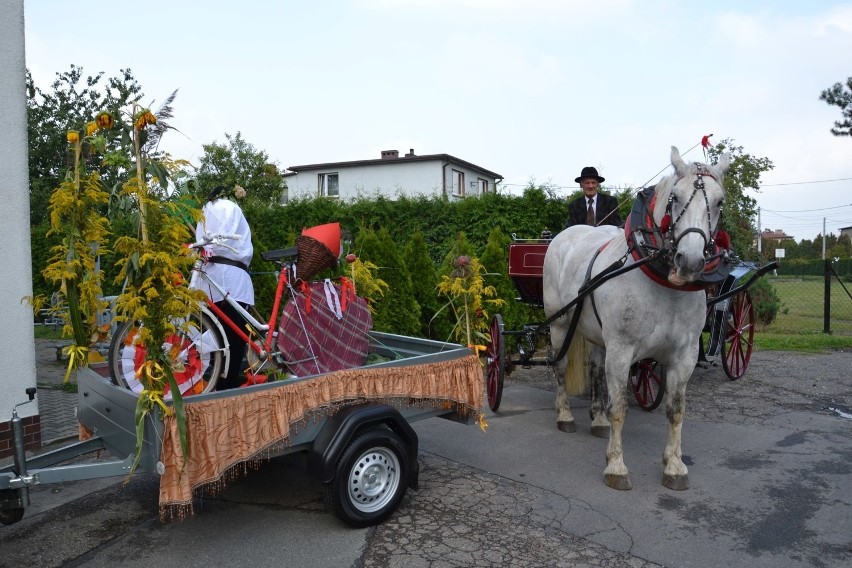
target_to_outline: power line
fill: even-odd
[[[852,180],[852,178],[837,178],[839,179],[821,180],[810,181],[796,182],[778,183],[772,184],[761,184],[760,187],[773,187],[778,186],[801,185],[819,183],[825,183],[841,181],[848,181]]]
[[[838,179],[819,180],[795,182],[791,182],[768,184],[759,184],[760,188],[798,185],[802,185],[848,181],[852,181],[852,178],[836,178]],[[545,183],[546,186],[562,189],[579,189],[579,186],[566,186],[554,183]],[[630,184],[615,184],[613,185],[601,186],[612,189],[635,188]],[[523,184],[501,183],[504,186],[529,187],[529,183]],[[653,179],[660,175],[668,167],[668,165],[650,179]],[[837,207],[844,207],[850,205],[845,205]],[[817,209],[809,211],[819,211]]]
[[[800,210],[773,210],[762,208],[761,210],[765,212],[778,213],[797,213],[814,212],[830,210],[843,208],[852,206],[852,202],[850,204],[816,209]]]

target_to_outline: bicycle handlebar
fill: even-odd
[[[190,248],[197,249],[203,248],[205,245],[212,244],[226,248],[234,252],[238,252],[234,247],[227,245],[224,241],[229,240],[242,241],[242,235],[236,234],[220,234],[204,234],[202,240],[191,245]]]

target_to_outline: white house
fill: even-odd
[[[283,174],[288,187],[287,198],[322,196],[347,200],[360,196],[382,195],[391,198],[399,194],[410,195],[440,195],[456,199],[495,191],[496,184],[503,180],[501,175],[471,163],[447,154],[437,154],[417,156],[412,149],[401,158],[397,150],[382,150],[380,159],[374,159],[290,166]]]
[[[24,0],[3,1],[0,22],[0,126],[3,133],[2,150],[0,154],[0,200],[3,204],[3,221],[0,225],[0,264],[3,268],[3,277],[0,281],[0,402],[0,459],[12,454],[10,420],[13,408],[28,400],[25,389],[36,386],[35,350],[32,309],[21,299],[32,294],[31,252],[29,220],[29,185],[27,161],[27,104],[25,78]],[[37,398],[34,403],[21,406],[16,410],[23,422],[27,449],[36,449],[40,444],[40,419]]]

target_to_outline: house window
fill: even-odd
[[[488,182],[486,179],[478,178],[477,183],[478,181],[478,186],[479,194],[482,195],[488,192]]]
[[[318,175],[318,195],[322,197],[339,197],[339,182],[338,173],[323,173]]]
[[[465,196],[464,179],[464,173],[460,171],[456,170],[452,170],[453,180],[453,195],[458,196]]]

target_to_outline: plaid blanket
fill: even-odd
[[[345,280],[342,286],[327,280],[303,285],[301,292],[296,294],[285,306],[279,327],[278,345],[286,358],[287,364],[293,374],[300,377],[362,366],[365,362],[369,346],[367,335],[372,326],[372,319],[365,300],[355,295],[353,286]]]

